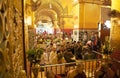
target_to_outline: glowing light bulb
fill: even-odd
[[[105,25],[109,28],[111,28],[111,25],[110,20],[106,20]]]
[[[50,2],[49,7],[52,8],[52,4]]]
[[[33,0],[33,2],[37,2],[37,0]]]

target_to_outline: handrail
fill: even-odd
[[[104,61],[104,59],[91,59],[93,60],[90,59],[86,60],[80,60],[76,62],[65,63],[59,64],[44,65],[42,66],[41,64],[41,67],[39,63],[39,65],[34,67],[35,66],[31,67],[32,73],[34,69],[40,70],[39,71],[40,74],[39,75],[40,78],[44,78],[45,72],[49,70],[50,70],[56,74],[59,74],[64,76],[65,78],[66,76],[68,71],[73,70],[71,69],[75,69],[76,65],[80,63],[82,63],[84,68],[84,72],[85,72],[88,78],[90,77],[94,77],[94,74],[96,70],[99,66],[102,61]],[[32,78],[32,74],[31,72],[31,76]]]
[[[91,60],[87,59],[89,60],[81,60],[77,62],[64,63],[60,64],[53,64],[40,66],[40,63],[39,66],[35,67],[31,67],[32,71],[32,73],[31,74],[33,73],[34,69],[38,69],[39,74],[39,78],[44,78],[45,76],[46,71],[50,71],[49,70],[53,72],[58,75],[60,75],[66,77],[67,76],[67,72],[73,69],[75,69],[76,65],[80,63],[82,63],[84,68],[84,71],[87,77],[88,78],[94,78],[94,76],[95,72],[100,65],[102,61],[103,62],[107,60],[105,59],[89,59]],[[117,75],[120,76],[120,69],[117,70]],[[114,61],[120,63],[120,61],[117,60],[112,58],[111,61],[113,60]],[[34,75],[32,75],[30,75],[32,76]]]
[[[68,65],[81,63],[86,62],[94,61],[98,60],[96,61],[101,61],[101,59],[94,59],[90,60],[82,60],[79,62],[72,62],[68,63],[56,64],[50,64],[42,66],[35,67],[31,67],[31,68],[35,68],[48,67],[59,66]]]
[[[120,60],[118,60],[114,58],[112,58],[112,60],[118,63],[120,63]]]
[[[86,73],[87,78],[94,77],[94,74],[97,68],[99,67],[100,63],[104,61],[104,59],[94,59],[90,60],[81,60],[77,62],[64,63],[60,64],[55,64],[40,66],[40,65],[36,67],[37,66],[33,67],[35,66],[31,67],[32,71],[32,73],[34,69],[38,69],[39,71],[38,70],[39,74],[39,78],[44,78],[45,74],[46,71],[49,70],[50,70],[56,74],[63,75],[64,75],[65,78],[66,76],[68,71],[73,70],[71,69],[75,69],[76,65],[80,63],[82,63],[84,68],[84,72]]]
[[[92,52],[103,56],[103,54],[96,51],[92,50]]]

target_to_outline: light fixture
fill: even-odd
[[[48,4],[49,2],[49,8],[52,8],[51,0],[49,0]]]
[[[74,25],[74,29],[78,29],[80,27],[78,25]]]
[[[50,2],[49,7],[52,8],[52,4]]]
[[[111,24],[110,20],[106,20],[105,25],[109,28],[111,28]]]
[[[37,2],[37,0],[33,0],[33,2]]]
[[[30,25],[32,25],[32,21],[30,20],[32,20],[31,16],[27,16],[29,17],[25,18],[25,24],[29,26]]]
[[[74,3],[77,3],[79,1],[77,0],[73,0]]]

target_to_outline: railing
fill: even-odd
[[[115,68],[114,73],[115,71],[118,77],[119,78],[120,78],[120,61],[116,59],[112,58],[112,61],[115,66],[114,66]]]
[[[62,76],[64,78],[66,78],[67,74],[67,72],[71,70],[76,68],[76,64],[78,63],[82,63],[84,67],[84,71],[87,77],[88,78],[94,78],[94,75],[96,70],[100,65],[101,63],[109,59],[109,55],[105,55],[95,51],[91,51],[94,53],[98,56],[98,57],[99,58],[87,60],[79,60],[78,62],[64,63],[60,64],[46,65],[41,66],[37,67],[32,67],[31,70],[32,74],[31,72],[31,78],[34,78],[33,71],[34,69],[38,69],[38,77],[35,78],[46,78],[46,73],[48,70],[54,73],[54,74]],[[111,60],[115,65],[116,63],[115,67],[118,67],[115,71],[118,76],[118,78],[120,78],[120,71],[120,67],[119,64],[120,66],[120,61],[119,61],[115,59],[111,59]],[[100,59],[99,57],[100,56]],[[116,66],[117,65],[119,66]]]
[[[94,74],[96,70],[99,66],[101,63],[102,62],[105,60],[101,59],[95,59],[93,60],[81,60],[80,62],[76,62],[66,63],[60,64],[48,65],[37,67],[38,70],[39,68],[38,78],[46,78],[46,75],[45,74],[48,70],[54,73],[54,74],[64,76],[64,78],[67,76],[67,72],[70,70],[75,69],[77,63],[82,63],[84,66],[84,71],[86,74],[87,78],[94,78]],[[33,78],[33,72],[32,74],[32,78]],[[34,68],[32,67],[32,69],[36,69]]]

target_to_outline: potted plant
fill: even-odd
[[[39,49],[33,48],[35,49],[29,49],[27,52],[28,56],[27,57],[29,62],[30,60],[30,67],[34,68],[32,69],[34,76],[34,78],[37,78],[38,74],[38,72],[39,68],[37,68],[41,65],[39,65],[41,56],[42,56],[44,49],[42,48],[37,48]]]
[[[111,48],[109,40],[105,40],[104,45],[103,43],[102,48],[103,58],[109,58],[109,55],[113,52],[113,48]]]

